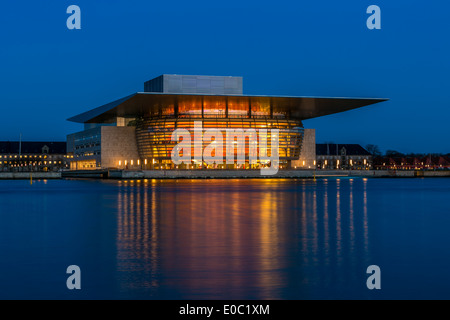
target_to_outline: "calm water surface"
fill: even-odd
[[[353,179],[304,180],[153,180],[143,181],[40,180],[31,185],[29,181],[0,181],[0,298],[65,299],[363,299],[396,298],[400,299],[439,298],[450,299],[450,179]],[[380,265],[382,275],[382,290],[371,291],[366,288],[366,267],[372,264]],[[82,290],[72,292],[66,288],[66,267],[73,264],[81,267]]]

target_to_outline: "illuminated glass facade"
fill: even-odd
[[[279,153],[280,161],[293,160],[298,159],[300,155],[300,151],[303,135],[303,129],[301,121],[297,120],[258,118],[243,118],[237,119],[231,118],[217,118],[215,119],[205,119],[201,120],[203,130],[210,129],[219,129],[223,134],[223,155],[226,156],[226,138],[225,129],[244,129],[242,133],[246,135],[245,129],[254,129],[258,135],[262,134],[259,129],[279,129]],[[194,137],[194,122],[200,119],[172,118],[161,119],[155,118],[146,118],[137,122],[136,133],[137,144],[140,158],[158,161],[171,159],[171,153],[177,142],[171,140],[173,131],[180,128],[187,129],[191,134],[191,141],[198,139],[203,141],[202,150],[212,142],[202,137]],[[245,154],[248,163],[250,142],[248,136],[245,136],[246,141]],[[270,147],[271,136],[269,131],[265,132]],[[195,155],[194,145],[190,154]]]
[[[301,120],[290,114],[288,106],[273,103],[273,99],[269,97],[251,97],[239,95],[184,95],[176,97],[170,96],[164,98],[147,110],[147,113],[136,119],[136,139],[140,159],[148,163],[172,167],[171,162],[171,153],[177,142],[172,140],[172,132],[177,129],[187,129],[191,134],[191,141],[198,139],[203,141],[201,153],[212,142],[203,139],[203,135],[196,137],[194,131],[194,123],[200,121],[203,130],[212,129],[219,129],[223,134],[223,154],[225,163],[226,148],[227,144],[225,130],[230,129],[243,129],[246,141],[245,151],[246,163],[243,167],[249,167],[249,154],[250,142],[245,130],[253,128],[256,132],[259,140],[261,134],[265,134],[270,147],[270,129],[279,129],[279,155],[281,163],[299,158],[303,139],[303,126]],[[154,83],[146,83],[146,88],[158,88],[163,91],[162,78],[157,78]],[[193,168],[202,167],[201,163],[192,162]],[[193,156],[196,151],[193,145],[191,152]],[[269,132],[260,132],[261,128]],[[257,147],[258,157],[259,159],[259,151]],[[258,167],[258,163],[252,167]]]

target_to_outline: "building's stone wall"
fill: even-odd
[[[373,157],[370,155],[318,155],[317,160],[318,168],[323,169],[332,170],[336,169],[353,170],[359,170],[372,169],[373,161]]]
[[[311,169],[315,168],[316,160],[316,148],[315,133],[315,129],[304,129],[304,136],[300,154],[299,160],[292,161],[291,166],[293,168]]]
[[[101,128],[101,168],[119,168],[138,169],[141,167],[138,163],[139,156],[136,143],[135,128],[131,126],[127,127],[119,127],[105,126]]]

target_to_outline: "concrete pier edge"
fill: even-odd
[[[260,170],[115,170],[111,169],[109,170],[94,170],[51,172],[0,172],[0,180],[32,179],[34,180],[43,179],[81,178],[104,179],[311,179],[336,178],[341,177],[356,178],[360,177],[367,178],[403,178],[450,177],[450,170],[423,171],[405,170],[392,171],[390,170],[316,170],[281,170],[275,175],[261,175]]]
[[[275,175],[261,175],[260,170],[209,170],[100,170],[93,172],[86,171],[78,172],[71,171],[63,172],[62,177],[83,178],[89,178],[130,179],[315,179],[344,177],[383,178],[403,178],[426,177],[450,177],[450,170],[443,171],[414,171],[364,170],[281,170]]]

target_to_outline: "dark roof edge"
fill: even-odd
[[[80,123],[84,123],[86,118],[90,117],[94,117],[97,115],[107,111],[117,106],[133,97],[137,95],[139,93],[134,93],[125,97],[106,104],[83,113],[77,115],[67,119],[67,121],[75,122]]]
[[[360,97],[336,97],[314,96],[302,96],[280,95],[268,95],[246,94],[224,94],[192,93],[179,93],[157,92],[138,92],[135,94],[154,95],[174,95],[197,96],[218,96],[223,97],[221,96],[242,97],[252,97],[285,98],[296,98],[319,99],[337,99],[372,100],[377,100],[380,102],[389,101],[389,98],[382,98]]]
[[[122,103],[138,95],[150,95],[173,96],[206,96],[229,97],[252,97],[259,98],[263,97],[272,98],[305,99],[317,99],[344,100],[365,100],[370,101],[369,105],[390,100],[386,98],[371,98],[349,97],[321,97],[303,96],[259,95],[247,95],[215,94],[208,94],[172,93],[150,92],[137,92],[123,98],[119,99],[83,113],[77,115],[67,119],[67,121],[75,122],[80,123],[86,123],[88,120],[93,118],[116,107]]]

